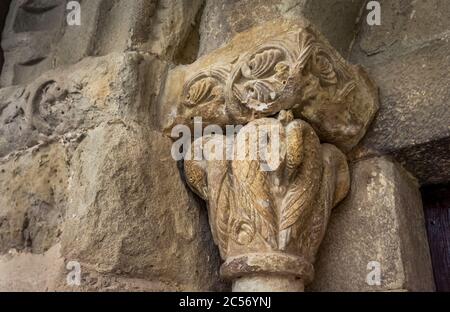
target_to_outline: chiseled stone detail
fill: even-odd
[[[260,160],[199,160],[185,160],[185,170],[188,181],[194,191],[209,203],[209,216],[214,240],[219,247],[221,255],[225,262],[221,269],[222,276],[234,280],[246,275],[275,275],[296,277],[301,285],[312,281],[315,256],[324,236],[331,210],[336,204],[346,196],[349,186],[349,174],[345,156],[335,146],[328,144],[321,144],[313,129],[305,122],[300,120],[286,121],[286,125],[280,125],[280,121],[272,118],[263,118],[251,122],[239,132],[238,137],[246,132],[247,127],[267,125],[279,126],[280,131],[281,151],[278,168],[273,171],[262,171]],[[201,138],[206,141],[219,138],[215,135]],[[240,289],[239,283],[235,282],[234,289]],[[234,150],[239,149],[239,144],[235,143]]]
[[[193,156],[197,146],[201,146],[202,157],[187,157],[184,166],[187,180],[192,189],[208,203],[209,218],[214,240],[219,247],[223,263],[221,270],[222,277],[233,280],[233,290],[290,291],[303,291],[305,285],[312,281],[314,273],[313,265],[316,254],[324,236],[332,208],[348,194],[350,180],[346,157],[341,150],[346,151],[356,145],[363,136],[378,107],[375,88],[362,70],[345,62],[331,46],[306,22],[296,23],[282,21],[257,28],[238,36],[229,45],[189,66],[176,69],[169,75],[166,105],[176,98],[178,105],[170,114],[167,130],[180,123],[191,125],[194,117],[201,116],[205,125],[216,124],[224,128],[228,125],[246,125],[235,135],[231,150],[235,155],[246,148],[243,158],[208,158],[208,147],[214,146],[216,155],[222,146],[224,155],[229,152],[229,145],[219,145],[226,137],[216,134],[206,135],[194,142],[187,154]],[[262,169],[268,159],[255,159],[249,156],[251,139],[247,134],[262,127],[276,127],[278,136],[268,133],[268,141],[279,141],[277,165],[269,170]],[[257,38],[266,28],[271,33],[260,43]],[[258,145],[258,154],[263,153]]]
[[[306,22],[285,27],[280,26],[270,24],[266,27],[278,27],[279,31],[252,49],[230,53],[224,48],[225,59],[213,55],[213,63],[206,56],[193,66],[183,68],[186,74],[181,95],[176,101],[180,104],[172,123],[188,123],[193,117],[202,116],[204,122],[222,125],[241,124],[263,117],[275,116],[280,110],[291,110],[296,118],[304,119],[310,123],[322,141],[334,144],[346,152],[356,145],[364,135],[378,108],[377,90],[360,67],[350,65]],[[254,46],[250,41],[266,28],[261,26],[231,42],[231,46]]]
[[[39,76],[39,74],[51,69],[53,65],[52,55],[54,48],[54,43],[62,38],[65,26],[65,6],[67,1],[63,0],[33,1],[19,1],[15,0],[11,2],[8,16],[6,21],[1,43],[2,47],[5,52],[5,64],[2,72],[0,81],[2,86],[7,86],[23,82],[27,82]]]
[[[375,157],[350,164],[351,178],[351,190],[345,200],[334,210],[315,265],[316,277],[313,283],[308,287],[308,291],[337,291],[341,292],[366,291],[435,291],[434,281],[420,192],[417,181],[407,171],[387,157]],[[374,271],[373,262],[379,263],[378,272]],[[379,279],[376,283],[372,278],[378,274]]]

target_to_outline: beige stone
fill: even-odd
[[[88,130],[110,119],[123,119],[135,121],[146,125],[150,128],[156,128],[154,115],[156,98],[159,94],[162,77],[167,67],[166,63],[154,57],[133,52],[127,53],[113,53],[105,57],[87,58],[74,65],[47,72],[28,85],[21,85],[0,89],[0,121],[3,125],[0,129],[0,157],[4,157],[13,152],[19,152],[38,145],[43,142],[49,142],[61,139],[68,141],[73,141]]]
[[[351,191],[347,199],[335,209],[331,217],[328,230],[318,256],[316,267],[316,278],[309,291],[434,291],[434,283],[420,194],[417,183],[408,173],[397,164],[386,158],[380,157],[360,161],[352,165]],[[368,264],[373,261],[379,262],[381,271],[381,285],[370,286],[365,280],[374,267],[368,268]]]
[[[380,110],[359,151],[360,158],[383,154],[391,155],[418,179],[421,185],[428,184],[447,184],[450,180],[450,130],[449,126],[450,114],[449,104],[450,100],[450,73],[448,69],[450,65],[450,17],[449,2],[440,0],[416,1],[389,0],[381,3],[382,21],[380,26],[373,27],[362,22],[351,55],[351,61],[363,65],[380,89]],[[365,11],[362,17],[364,19],[369,11]]]
[[[128,0],[98,0],[80,1],[81,25],[68,26],[66,19],[69,12],[66,8],[68,0],[34,0],[30,1],[12,0],[2,37],[2,48],[5,54],[5,63],[0,78],[0,85],[4,87],[32,82],[47,71],[77,63],[88,56],[104,56],[109,54],[136,51],[153,54],[164,60],[178,62],[177,58],[183,51],[192,32],[196,17],[201,5],[201,0],[184,1]],[[190,57],[196,57],[195,48]]]
[[[393,0],[383,6],[382,26],[368,27],[364,22],[364,0],[191,0],[97,0],[81,1],[82,25],[66,26],[66,0],[13,0],[2,37],[2,45],[6,58],[0,81],[0,127],[0,291],[193,291],[228,290],[230,286],[219,277],[220,253],[223,258],[221,276],[233,282],[233,291],[303,291],[317,269],[311,291],[398,291],[433,290],[433,284],[417,184],[398,165],[385,158],[366,159],[369,154],[392,153],[425,183],[447,181],[448,141],[446,98],[448,31],[447,4],[443,0],[417,1]],[[171,141],[159,133],[181,123],[191,126],[190,118],[200,115],[207,124],[277,125],[281,127],[280,165],[272,172],[256,170],[258,166],[268,167],[267,161],[186,161],[184,167],[170,156]],[[364,143],[350,157],[363,160],[352,164],[352,192],[330,217],[331,209],[347,194],[350,181],[344,153],[359,144],[378,108],[377,90],[362,69],[343,60],[354,41],[352,61],[369,66],[369,74],[381,88],[382,110]],[[382,285],[374,288],[366,283],[368,261],[380,261]],[[70,260],[81,264],[81,286],[69,286],[66,280]],[[211,143],[221,136],[206,136],[202,139]],[[316,253],[324,235],[325,240],[315,264]],[[208,208],[190,189],[206,200]],[[331,231],[325,235],[329,218]]]
[[[194,117],[202,117],[204,124],[216,124],[220,126],[240,124],[262,117],[272,117],[282,110],[291,110],[296,118],[304,119],[311,124],[321,140],[335,145],[345,151],[355,146],[364,135],[378,108],[378,101],[376,89],[362,69],[347,63],[306,20],[276,20],[251,29],[238,35],[226,46],[211,53],[189,66],[180,66],[170,72],[164,93],[160,115],[163,127],[169,131],[173,126],[181,123],[191,125]]]
[[[0,256],[0,291],[5,292],[31,292],[54,291],[64,269],[64,260],[60,254],[60,245],[55,245],[43,254],[23,253],[12,248],[7,254]]]
[[[67,189],[69,170],[67,163],[69,159],[65,148],[60,144],[50,144],[52,145],[38,147],[22,155],[0,162],[0,253],[7,253],[10,249],[27,250],[36,253],[44,253],[58,241],[65,212],[67,200]]]
[[[233,284],[233,292],[249,292],[251,293],[256,292],[304,292],[304,284],[302,280],[298,279],[294,276],[279,276],[273,275],[271,276],[250,276],[238,278]]]
[[[167,64],[151,56],[130,52],[124,54],[116,53],[103,57],[85,59],[77,65],[48,72],[31,84],[2,89],[0,95],[2,110],[0,114],[4,141],[0,140],[0,177],[0,253],[6,253],[12,248],[16,248],[21,257],[34,259],[36,255],[45,253],[56,244],[61,244],[61,256],[68,261],[79,261],[86,275],[79,290],[213,290],[225,287],[218,278],[219,256],[213,245],[207,226],[206,212],[184,183],[178,169],[170,154],[171,140],[151,130],[153,103],[158,94],[161,80],[151,78],[149,73],[163,73]],[[22,276],[4,275],[19,288],[34,290]],[[55,290],[68,290],[64,274],[57,277]],[[14,260],[8,266],[14,268]]]
[[[275,119],[261,118],[248,124],[237,134],[232,153],[237,154],[245,148],[245,154],[242,158],[237,156],[232,160],[215,159],[206,146],[225,137],[216,135],[201,138],[205,141],[202,151],[202,160],[194,159],[194,151],[197,141],[192,144],[192,159],[186,158],[185,169],[187,180],[195,192],[208,202],[209,218],[214,240],[218,246],[224,263],[221,269],[221,275],[226,278],[236,280],[233,290],[244,290],[244,285],[258,283],[267,280],[267,286],[260,285],[262,289],[275,291],[288,288],[289,282],[280,279],[279,283],[272,281],[270,275],[289,275],[288,281],[297,279],[291,290],[302,290],[304,284],[309,284],[313,277],[313,265],[316,253],[324,235],[331,209],[346,196],[349,185],[349,175],[345,156],[336,147],[326,144],[322,146],[312,128],[305,122],[298,120],[279,121]],[[269,141],[279,141],[280,152],[274,153],[275,146],[270,146],[271,154],[263,160],[261,156],[257,159],[252,158],[250,143],[255,139],[250,137],[251,133],[260,134],[262,127],[273,126],[274,132],[269,133]],[[285,286],[278,288],[271,288],[271,284],[278,284],[284,282]],[[264,277],[256,282],[252,276],[256,274]],[[264,147],[258,146],[259,153]],[[251,286],[247,291],[255,288]]]
[[[307,21],[278,20],[256,27],[238,35],[226,46],[188,66],[181,66],[170,71],[164,92],[161,111],[164,129],[169,132],[181,124],[194,128],[197,117],[202,117],[203,126],[214,125],[222,129],[230,125],[246,125],[234,137],[230,145],[222,134],[206,135],[194,141],[187,153],[184,167],[188,183],[196,193],[208,203],[209,220],[214,240],[218,246],[224,263],[221,268],[221,276],[234,281],[233,290],[255,289],[276,291],[283,290],[301,291],[313,278],[315,256],[325,233],[331,209],[346,196],[349,184],[349,175],[345,156],[337,147],[347,151],[355,146],[363,136],[378,107],[376,90],[362,69],[348,64]],[[269,155],[262,156],[264,148],[260,145],[262,128],[271,128],[267,141],[271,142]],[[337,145],[323,144],[319,141]],[[231,145],[231,157],[228,148]]]

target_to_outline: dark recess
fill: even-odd
[[[428,237],[432,260],[437,291],[442,292],[450,292],[450,184],[442,185],[427,186],[422,188],[422,193]]]
[[[1,0],[0,5],[0,38],[1,38],[7,14],[8,13],[11,0]],[[4,57],[2,48],[0,46],[0,75],[2,70],[4,62]]]
[[[179,49],[174,58],[174,63],[178,65],[180,64],[185,65],[194,63],[197,59],[199,50],[200,40],[200,31],[199,31],[201,20],[204,11],[205,5],[204,1],[196,15],[195,22],[191,27],[182,47]]]

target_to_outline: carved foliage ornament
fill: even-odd
[[[315,257],[326,230],[331,211],[348,193],[350,181],[347,162],[344,153],[357,144],[363,136],[378,107],[376,90],[361,68],[347,64],[330,45],[308,26],[285,29],[249,51],[230,56],[229,50],[239,46],[239,41],[232,42],[229,49],[219,50],[211,59],[220,61],[222,52],[227,62],[209,61],[207,56],[191,66],[201,69],[187,78],[180,93],[175,122],[191,125],[194,117],[202,117],[205,124],[232,125],[245,125],[235,136],[232,146],[233,152],[241,150],[253,140],[248,134],[269,125],[279,129],[276,137],[269,133],[268,141],[278,141],[278,165],[270,171],[261,170],[262,160],[253,158],[219,160],[207,157],[207,147],[224,148],[222,144],[211,144],[225,141],[224,136],[216,134],[207,135],[195,141],[186,155],[191,156],[198,140],[205,157],[198,159],[187,157],[184,164],[187,181],[191,188],[208,203],[209,219],[214,239],[225,262],[221,269],[222,276],[240,283],[245,275],[249,278],[277,276],[295,277],[303,286],[312,280]],[[246,289],[241,284],[234,289]],[[274,289],[269,286],[263,290]],[[182,69],[189,72],[189,67]],[[293,289],[301,290],[302,286]]]
[[[219,247],[222,258],[227,261],[222,268],[222,276],[232,278],[243,274],[242,270],[234,268],[236,261],[242,266],[249,265],[248,259],[264,253],[260,264],[252,266],[253,273],[291,273],[307,282],[311,281],[313,273],[312,266],[316,253],[325,233],[331,209],[346,196],[349,186],[349,175],[345,156],[335,146],[328,144],[321,144],[313,129],[306,122],[299,120],[280,121],[272,118],[263,118],[251,122],[239,132],[238,137],[245,134],[247,128],[272,124],[280,129],[279,137],[281,149],[279,167],[273,171],[262,171],[260,161],[248,157],[244,160],[205,160],[185,160],[185,172],[189,184],[196,193],[208,202],[210,223],[214,240]],[[224,140],[220,135],[211,135],[202,138],[204,144],[216,140]],[[268,256],[274,258],[281,267],[275,269],[263,260]],[[236,142],[245,142],[239,138]],[[235,148],[242,148],[235,143]]]

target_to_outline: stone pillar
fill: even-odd
[[[434,281],[426,233],[421,197],[417,181],[399,165],[384,156],[359,161],[351,165],[352,178],[350,195],[332,213],[328,230],[321,248],[316,265],[316,279],[308,290],[313,291],[434,291]],[[377,283],[377,274],[381,278]]]

